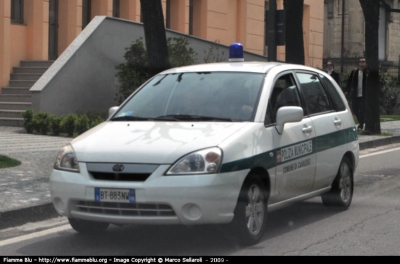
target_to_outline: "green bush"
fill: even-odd
[[[79,116],[84,114],[88,117],[89,121],[89,128],[91,128],[101,123],[107,119],[108,117],[108,111],[103,111],[91,110],[84,113],[78,110],[77,115]]]
[[[50,127],[53,135],[55,136],[59,136],[62,130],[61,127],[61,117],[53,116],[55,115],[50,115],[49,117],[50,123]]]
[[[66,132],[69,137],[72,137],[74,133],[75,129],[75,123],[77,119],[77,116],[73,114],[69,114],[67,115],[62,117],[60,125],[61,125],[62,130]]]
[[[223,50],[220,54],[219,47],[220,47],[218,41],[217,41],[210,45],[211,46],[207,49],[209,50],[204,50],[204,61],[205,63],[220,62],[224,60],[224,54]]]
[[[82,114],[84,115],[80,115],[75,121],[75,129],[76,131],[79,135],[83,133],[89,129],[89,123],[90,121],[86,114]]]
[[[31,109],[29,109],[22,113],[22,116],[24,121],[23,125],[27,133],[33,133],[34,129],[33,123],[34,111]]]
[[[178,67],[188,65],[192,65],[197,63],[197,59],[196,58],[197,54],[189,45],[188,39],[183,37],[175,37],[173,38],[168,38],[167,41],[169,56],[171,67]]]
[[[106,120],[100,117],[97,117],[99,118],[93,119],[90,123],[90,128],[92,128],[96,126],[105,121]]]
[[[33,125],[36,132],[37,133],[39,133],[43,135],[47,135],[49,131],[49,127],[50,123],[49,114],[45,112],[40,112],[36,114],[34,114]]]
[[[148,67],[146,51],[142,39],[142,37],[134,42],[131,46],[125,49],[126,51],[124,55],[126,62],[118,65],[116,68],[117,72],[116,76],[119,80],[118,91],[116,100],[121,103],[123,101],[133,92],[148,79],[151,77],[148,71]]]
[[[399,81],[398,78],[395,78],[386,72],[384,72],[380,69],[379,73],[380,79],[380,105],[381,113],[385,113],[386,115],[390,115],[394,114],[395,110],[399,105],[400,107],[399,99],[400,91],[400,87],[397,85]]]
[[[76,114],[70,114],[62,117],[58,117],[54,115],[48,113],[42,112],[35,114],[33,110],[29,109],[22,113],[24,119],[24,123],[23,125],[27,131],[27,133],[32,133],[34,132],[46,135],[51,134],[57,136],[64,132],[70,137],[74,136],[74,133],[82,134],[82,133],[99,124],[105,121],[108,115],[108,111],[96,111],[92,110],[85,113],[80,111]]]

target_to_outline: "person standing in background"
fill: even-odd
[[[326,71],[336,82],[340,87],[341,85],[339,73],[337,73],[334,69],[334,65],[332,61],[330,60],[328,60],[326,65],[327,67]]]
[[[352,101],[352,108],[354,113],[358,119],[359,125],[357,130],[361,130],[364,128],[365,114],[366,83],[367,79],[366,61],[365,57],[360,57],[359,62],[359,67],[353,70],[352,71],[347,82],[346,91],[346,95],[349,94]]]

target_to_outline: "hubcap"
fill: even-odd
[[[253,184],[249,189],[247,195],[248,203],[245,209],[246,211],[246,219],[247,227],[249,231],[252,235],[257,235],[261,231],[264,219],[264,197],[261,191],[259,186]]]
[[[347,203],[351,197],[352,186],[351,177],[351,173],[349,168],[346,163],[343,163],[341,167],[341,172],[340,170],[341,175],[340,182],[339,181],[340,194],[341,198],[343,201],[343,202]]]

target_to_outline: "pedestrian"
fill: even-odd
[[[336,82],[339,86],[341,86],[339,73],[337,73],[334,69],[334,65],[332,61],[330,60],[328,60],[326,65],[327,67],[326,71]]]
[[[351,71],[349,78],[347,82],[346,90],[346,94],[351,98],[353,112],[356,116],[358,120],[359,125],[357,130],[361,130],[364,128],[365,116],[366,89],[367,73],[366,66],[367,66],[365,57],[359,57],[359,67]]]

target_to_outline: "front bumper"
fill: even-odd
[[[118,224],[182,224],[187,225],[229,223],[233,218],[233,213],[242,184],[248,172],[247,170],[220,174],[172,176],[163,175],[170,165],[160,165],[145,181],[137,182],[95,180],[88,171],[85,163],[79,163],[80,173],[76,173],[65,171],[53,170],[50,179],[50,190],[52,201],[58,213],[67,217]],[[95,202],[95,188],[122,189],[134,189],[136,194],[136,203]]]

